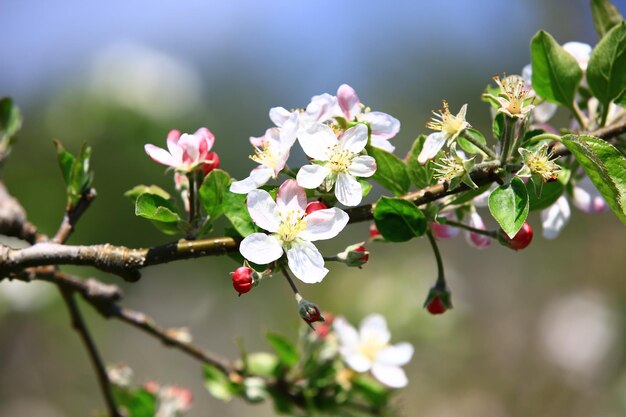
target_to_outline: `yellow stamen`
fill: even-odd
[[[443,109],[440,109],[439,112],[432,111],[434,116],[426,125],[426,127],[437,131],[441,131],[448,136],[453,136],[463,129],[465,124],[465,121],[463,117],[455,116],[450,113],[448,103],[443,99]]]
[[[282,241],[282,242],[287,243],[293,241],[302,232],[308,227],[304,218],[304,211],[289,210],[281,215],[281,223],[279,226],[277,233]]]

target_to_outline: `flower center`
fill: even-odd
[[[432,111],[434,116],[426,125],[426,127],[434,130],[441,131],[449,137],[455,136],[462,130],[465,128],[465,122],[464,117],[456,116],[450,113],[448,104],[444,99],[443,104],[443,109],[439,110],[439,112]]]
[[[370,361],[374,361],[376,354],[388,345],[380,338],[376,335],[372,335],[366,339],[362,341],[358,348],[359,353],[360,353],[369,359]]]
[[[518,76],[511,76],[507,77],[502,80],[496,75],[494,79],[501,89],[501,94],[505,95],[508,102],[506,109],[510,114],[521,114],[523,105],[528,95],[528,90],[524,89],[524,82],[522,78]]]
[[[277,233],[284,244],[295,240],[297,236],[307,228],[307,224],[304,219],[306,215],[304,212],[295,210],[290,210],[281,214],[281,223],[279,226]]]
[[[335,173],[339,173],[346,172],[349,168],[352,162],[354,154],[348,150],[342,149],[338,143],[332,150],[329,160],[329,168]]]
[[[265,166],[274,169],[278,162],[279,157],[274,151],[273,153],[272,147],[268,141],[264,141],[260,147],[255,147],[255,155],[251,155],[250,158],[256,162]]]

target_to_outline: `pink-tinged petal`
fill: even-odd
[[[358,153],[362,151],[367,144],[368,138],[368,130],[367,125],[359,123],[351,128],[347,129],[340,138],[339,141],[341,148],[349,151],[353,153]]]
[[[576,42],[568,42],[563,45],[563,49],[574,57],[583,71],[585,71],[592,51],[592,47],[586,43]]]
[[[582,211],[590,214],[594,214],[606,212],[609,208],[607,203],[593,184],[588,176],[586,176],[573,187],[572,201],[576,207]]]
[[[389,341],[391,337],[385,318],[379,314],[370,314],[361,321],[359,332],[361,341],[372,339],[378,341],[382,345],[386,345]]]
[[[280,213],[283,213],[290,210],[305,212],[307,202],[305,190],[297,184],[296,180],[292,179],[283,182],[278,190],[276,202]]]
[[[179,130],[174,129],[169,132],[166,140],[168,148],[168,150],[170,146],[176,145],[179,139],[180,139],[181,133]],[[171,153],[171,148],[170,151]]]
[[[255,224],[265,230],[272,232],[277,232],[280,225],[280,217],[278,207],[268,192],[264,190],[255,189],[249,192],[246,202],[250,215]]]
[[[401,343],[391,346],[386,347],[378,352],[375,357],[375,362],[385,365],[396,366],[401,366],[410,362],[414,352],[414,347],[410,343]]]
[[[269,114],[270,119],[275,125],[279,127],[283,126],[284,122],[290,117],[292,113],[286,109],[282,107],[275,107],[270,109]]]
[[[305,240],[310,241],[327,240],[335,237],[344,229],[348,222],[349,218],[348,214],[342,210],[337,208],[326,209],[318,210],[306,216],[307,229],[299,234],[299,237]]]
[[[554,204],[543,210],[542,210],[540,215],[542,222],[543,236],[547,239],[555,239],[560,233],[562,229],[569,221],[571,214],[571,210],[566,198],[564,196],[560,196]]]
[[[372,375],[379,381],[385,385],[392,388],[402,388],[408,385],[408,379],[404,371],[400,367],[394,366],[389,366],[375,363],[372,368]]]
[[[266,138],[267,132],[266,130],[266,135],[259,137],[250,137],[249,140],[252,146],[257,147],[262,147],[266,141]],[[269,128],[268,131],[270,130]]]
[[[375,138],[380,139],[389,139],[394,137],[400,130],[400,121],[384,112],[374,112],[370,112],[360,115],[359,120],[367,122],[369,124],[371,131],[372,142]]]
[[[205,153],[209,151],[212,147],[214,145],[215,139],[215,138],[212,132],[206,128],[202,127],[195,132],[194,135],[195,136],[203,140],[206,144],[206,152],[202,146],[201,148],[203,152],[200,153]]]
[[[230,190],[231,192],[237,194],[247,194],[251,191],[261,186],[266,184],[273,175],[273,171],[269,168],[264,166],[259,166],[251,171],[250,176],[242,180],[231,183]]]
[[[360,101],[354,89],[346,84],[342,84],[339,88],[337,92],[337,102],[343,113],[346,120],[350,121],[354,119],[361,111],[360,106]]]
[[[360,183],[355,178],[347,174],[339,173],[335,185],[335,194],[339,202],[346,206],[356,206],[362,201],[362,188]]]
[[[178,142],[178,146],[183,150],[182,157],[183,163],[188,164],[194,164],[198,162],[199,154],[199,146],[200,142],[198,138],[193,135],[189,134],[182,134]]]
[[[240,245],[240,252],[242,256],[251,262],[262,265],[270,263],[280,258],[284,252],[279,241],[275,238],[262,233],[253,233],[245,238]]]
[[[337,102],[336,97],[326,93],[312,97],[311,101],[307,106],[303,116],[304,120],[309,123],[316,122],[324,123],[335,116],[343,116],[339,114],[335,114],[335,107]]]
[[[151,144],[145,144],[144,148],[147,154],[155,161],[164,165],[175,167],[179,166],[181,161],[175,160],[171,154],[165,150],[161,148],[155,146]]]
[[[338,142],[336,135],[330,127],[326,125],[318,123],[314,123],[305,130],[299,133],[298,139],[300,144],[307,156],[316,160],[325,161],[329,159],[330,150],[339,143]]]
[[[183,154],[184,152],[180,145],[178,145],[179,139],[180,141],[181,133],[177,130],[171,130],[168,134],[166,142],[169,152],[175,160],[180,161],[181,164],[183,160]]]
[[[297,113],[293,113],[284,123],[280,130],[280,138],[279,140],[281,149],[286,150],[290,149],[294,145],[299,127],[299,121]]]
[[[395,150],[395,146],[392,145],[389,141],[389,139],[383,139],[372,136],[371,137],[371,145],[378,148],[382,149],[392,154]]]
[[[324,166],[316,164],[310,164],[302,167],[298,172],[296,177],[298,185],[305,188],[310,189],[314,189],[320,186],[326,177],[332,173],[330,169]]]
[[[357,351],[353,351],[351,352],[340,349],[340,353],[341,352],[347,365],[355,371],[361,373],[369,371],[372,367],[372,363],[370,359],[361,353]]]
[[[460,229],[456,227],[449,226],[445,224],[441,223],[431,222],[430,224],[432,232],[437,239],[450,239],[456,237],[460,233]],[[457,219],[453,212],[444,212],[438,214],[438,217],[453,220]]]
[[[469,232],[466,232],[466,238],[469,244],[474,247],[480,249],[490,246],[492,242],[490,237],[481,234]],[[481,216],[477,212],[473,212],[468,215],[467,222],[469,226],[477,229],[486,230],[486,228]]]
[[[532,111],[532,115],[535,122],[540,124],[546,122],[552,118],[556,112],[558,107],[556,104],[545,101],[540,104],[535,106]]]
[[[364,155],[357,157],[353,159],[348,171],[351,175],[359,177],[370,177],[375,173],[377,168],[376,161],[373,157]]]
[[[339,317],[334,320],[332,325],[342,347],[344,347],[349,350],[356,349],[358,345],[359,341],[358,333],[355,328],[342,317]]]
[[[306,283],[320,283],[329,271],[324,266],[324,261],[322,256],[313,243],[302,240],[297,240],[292,242],[291,246],[287,251],[287,256],[289,268],[297,278]]]
[[[447,139],[445,135],[441,132],[434,132],[429,135],[424,142],[423,147],[418,157],[418,162],[423,165],[429,160],[435,157],[444,145]]]

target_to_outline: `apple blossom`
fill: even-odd
[[[304,189],[297,185],[296,180],[287,180],[280,186],[275,202],[266,190],[251,190],[247,198],[247,205],[251,218],[257,225],[272,234],[254,233],[246,237],[240,244],[240,252],[249,261],[259,264],[267,264],[278,259],[286,252],[289,267],[296,277],[306,283],[316,283],[321,281],[328,271],[324,266],[323,257],[312,242],[334,238],[346,226],[349,218],[345,212],[337,208],[318,210],[310,214],[306,215],[306,195]]]
[[[480,234],[474,232],[466,231],[465,235],[467,240],[469,244],[478,249],[482,249],[491,245],[491,238],[485,235]],[[481,216],[475,211],[473,211],[468,214],[466,221],[467,225],[476,229],[487,230]]]
[[[184,173],[188,173],[207,163],[211,163],[215,160],[213,155],[209,151],[213,146],[215,139],[213,134],[207,128],[200,128],[193,134],[182,134],[177,130],[171,130],[167,137],[167,144],[168,150],[163,149],[147,143],[144,147],[146,152],[154,161],[174,168],[177,172]]]
[[[477,189],[478,187],[472,179],[470,174],[474,165],[474,157],[467,159],[463,157],[464,155],[461,151],[457,152],[455,144],[450,147],[450,153],[441,158],[438,162],[434,162],[434,177],[439,180],[447,183],[450,190],[457,188],[462,183],[466,184],[469,188]]]
[[[499,87],[500,91],[497,97],[487,94],[486,95],[498,102],[501,107],[496,111],[503,113],[512,118],[524,119],[534,106],[530,104],[524,104],[527,100],[531,99],[530,90],[526,89],[524,80],[521,76],[513,75],[501,79],[497,74],[493,78]]]
[[[339,351],[348,366],[357,372],[366,372],[371,371],[373,376],[382,383],[393,388],[403,388],[409,383],[405,373],[401,367],[410,361],[414,351],[413,345],[405,342],[394,345],[389,344],[391,336],[384,316],[373,314],[364,318],[358,331],[342,317],[335,318],[333,326],[340,343]]]
[[[448,147],[452,144],[464,130],[471,126],[465,120],[467,108],[467,104],[464,104],[457,115],[455,116],[450,113],[448,103],[443,99],[443,108],[438,113],[434,111],[432,112],[434,116],[425,126],[436,131],[432,133],[426,138],[421,151],[418,157],[418,162],[423,165],[429,160],[435,157],[447,141]]]
[[[434,221],[430,223],[430,227],[436,239],[450,239],[455,237],[459,234],[460,230],[458,227],[449,226],[444,223],[446,222],[438,223]],[[457,219],[456,215],[451,210],[446,212],[439,212],[437,215],[438,218],[442,218],[446,219],[455,220]]]
[[[362,186],[354,177],[370,177],[376,172],[376,161],[372,156],[360,155],[367,143],[368,129],[364,124],[358,124],[348,129],[338,138],[329,126],[317,123],[313,125],[299,136],[300,144],[307,155],[313,159],[313,164],[302,166],[297,175],[297,182],[302,187],[312,189],[322,186],[328,192],[334,187],[337,200],[347,206],[357,206],[362,200]]]
[[[249,140],[255,148],[255,155],[250,156],[250,158],[261,165],[251,171],[250,176],[240,181],[233,182],[230,187],[231,192],[239,194],[245,194],[267,183],[270,178],[276,178],[278,174],[285,166],[290,153],[291,148],[295,141],[298,128],[298,115],[294,113],[290,115],[280,128],[272,128],[268,129],[263,137],[253,137]]]

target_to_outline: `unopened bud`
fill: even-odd
[[[374,222],[370,224],[369,232],[369,236],[371,240],[375,240],[376,241],[380,240],[384,240],[380,232],[377,228]]]
[[[498,241],[503,245],[510,248],[515,250],[519,250],[524,249],[529,246],[533,238],[533,230],[528,222],[524,222],[521,228],[513,238],[511,238],[501,229],[499,230],[498,235]]]
[[[248,292],[256,285],[254,277],[255,272],[251,267],[243,266],[238,268],[233,272],[230,273],[232,277],[233,287],[240,295]]]
[[[341,253],[337,254],[337,258],[343,262],[348,266],[353,267],[360,267],[369,261],[369,251],[362,245],[366,242],[361,242],[356,244],[349,246]]]
[[[208,175],[210,172],[220,167],[220,160],[218,154],[215,152],[209,152],[206,157],[206,162],[201,166],[204,176]]]
[[[329,208],[321,201],[317,200],[316,201],[312,201],[308,203],[305,209],[305,213],[308,215],[316,211],[325,209]]]
[[[324,322],[325,320],[320,311],[318,306],[304,299],[300,299],[298,302],[299,313],[302,318],[306,323],[310,325],[315,322]]]
[[[447,288],[440,288],[435,286],[430,289],[427,297],[425,301],[424,306],[430,314],[437,315],[442,314],[446,311],[453,308],[451,301],[451,294]]]

